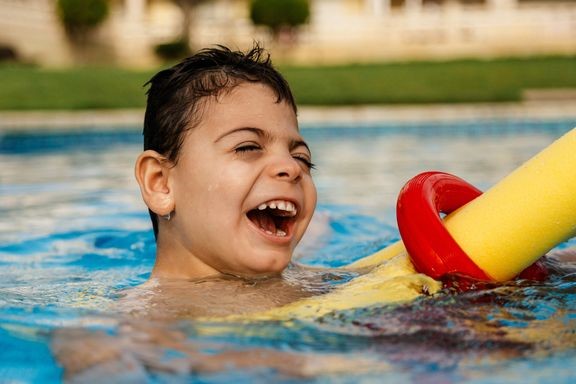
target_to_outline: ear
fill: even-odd
[[[146,150],[138,157],[135,167],[135,176],[140,187],[141,193],[144,201],[150,210],[158,215],[166,215],[174,210],[174,200],[172,190],[169,183],[170,166],[171,164],[166,158],[157,152],[152,150]]]

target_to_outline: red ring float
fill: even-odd
[[[425,172],[413,177],[402,189],[397,200],[397,218],[399,230],[405,246],[417,271],[437,279],[447,274],[458,274],[481,280],[494,280],[476,265],[455,241],[445,227],[439,213],[449,214],[482,194],[482,192],[467,182],[453,175],[441,172]],[[544,266],[536,262],[521,273],[520,277],[541,280],[546,277],[547,272]]]

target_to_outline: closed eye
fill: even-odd
[[[245,143],[247,144],[242,144],[234,149],[235,152],[237,153],[241,153],[255,151],[259,150],[262,148],[258,145],[253,143]]]
[[[293,155],[293,158],[302,163],[310,170],[310,169],[314,169],[316,168],[315,164],[310,161],[307,157],[300,155]]]

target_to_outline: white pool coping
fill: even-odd
[[[299,120],[301,125],[318,126],[325,124],[337,124],[344,123],[348,125],[356,123],[401,123],[422,122],[433,123],[498,119],[498,120],[525,119],[551,120],[556,119],[574,119],[576,126],[576,100],[551,100],[549,101],[527,101],[515,103],[440,104],[426,105],[353,106],[337,107],[318,107],[304,106],[299,108]],[[142,127],[144,113],[142,109],[122,110],[60,111],[0,111],[0,132],[53,131],[122,129],[139,131]]]

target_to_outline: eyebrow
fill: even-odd
[[[305,147],[310,154],[311,154],[311,151],[309,147],[305,141],[301,140],[292,140],[290,144],[290,149],[292,150],[296,148],[301,146]]]
[[[239,132],[245,131],[254,133],[257,135],[261,137],[266,137],[267,135],[264,131],[258,128],[248,127],[240,127],[224,133],[217,138],[214,142],[216,143],[218,142],[225,137]]]
[[[242,128],[237,128],[230,131],[226,132],[217,138],[214,142],[216,143],[225,137],[236,133],[245,131],[253,133],[261,137],[268,138],[270,135],[262,129],[253,127],[240,127]],[[311,153],[311,151],[308,145],[304,140],[298,139],[292,139],[289,146],[290,150],[292,150],[298,147],[303,146]]]

